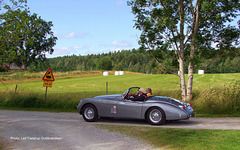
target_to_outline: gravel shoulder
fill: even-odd
[[[129,120],[122,120],[110,119],[104,118],[106,119],[100,119],[100,121],[98,122],[93,123],[95,124],[117,125],[136,126],[148,127],[167,128],[172,128],[191,129],[208,129],[227,130],[240,130],[240,117],[228,117],[218,118],[220,117],[214,118],[209,118],[201,117],[203,118],[197,117],[199,118],[191,118],[188,120],[183,120],[166,122],[164,125],[156,126],[149,125],[146,121],[140,120],[133,120],[135,121]]]
[[[4,138],[9,144],[8,148],[11,149],[80,149],[95,150],[116,149],[125,150],[152,149],[152,147],[136,139],[131,138],[118,133],[111,132],[95,127],[96,124],[122,125],[131,126],[157,127],[162,128],[177,128],[200,129],[212,129],[235,130],[240,130],[240,118],[192,118],[188,120],[169,122],[161,126],[153,126],[142,120],[128,120],[106,119],[100,119],[100,121],[93,123],[85,122],[78,113],[52,113],[46,112],[24,111],[20,111],[0,110],[0,137]]]

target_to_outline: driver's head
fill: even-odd
[[[144,88],[140,88],[139,90],[139,94],[147,93],[146,92]]]

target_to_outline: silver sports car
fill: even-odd
[[[92,122],[96,121],[100,117],[120,118],[133,119],[143,119],[147,120],[150,124],[155,125],[159,125],[164,124],[166,120],[182,120],[187,119],[194,116],[194,111],[190,104],[172,98],[159,96],[152,96],[147,98],[143,101],[135,101],[129,100],[131,96],[137,96],[138,92],[140,88],[138,87],[131,87],[126,91],[122,94],[116,95],[112,95],[98,96],[91,98],[86,98],[81,100],[77,107],[79,113],[83,116],[84,120],[88,122]]]

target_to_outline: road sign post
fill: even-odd
[[[45,96],[45,100],[47,100],[47,91],[48,87],[46,87]]]
[[[43,81],[43,87],[46,87],[45,98],[46,101],[47,99],[47,91],[48,87],[52,87],[52,82],[55,81],[51,68],[49,68],[45,74],[42,79]]]

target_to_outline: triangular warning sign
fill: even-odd
[[[42,80],[47,81],[55,81],[51,68],[49,68],[43,77]]]

